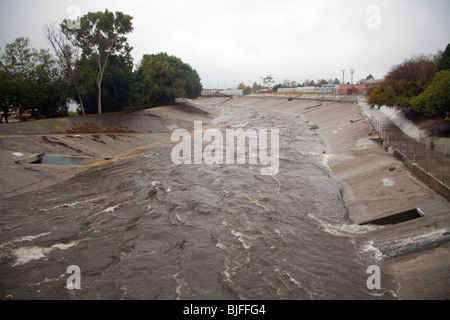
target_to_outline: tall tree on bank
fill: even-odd
[[[133,30],[132,23],[132,17],[121,12],[111,12],[106,9],[105,12],[90,12],[80,18],[80,24],[79,28],[75,27],[69,21],[65,20],[61,26],[63,32],[73,44],[82,50],[82,55],[88,59],[95,59],[97,63],[98,69],[96,82],[98,91],[98,114],[102,114],[102,92],[101,90],[104,73],[110,56],[116,53],[129,54],[132,49],[129,45],[125,36]]]
[[[69,40],[62,32],[60,28],[59,30],[53,25],[45,25],[43,30],[45,35],[47,39],[51,45],[58,59],[62,69],[64,75],[68,82],[72,84],[74,87],[80,103],[81,111],[83,116],[85,116],[85,111],[83,101],[81,95],[83,85],[77,80],[80,78],[75,75],[76,71],[80,72],[78,67],[77,71],[75,68],[79,60],[79,48],[74,46]]]
[[[369,99],[369,103],[372,107],[385,105],[391,107],[395,106],[405,108],[411,108],[410,99],[418,95],[426,89],[432,82],[434,76],[438,69],[435,60],[424,56],[419,56],[408,60],[406,60],[402,63],[393,67],[380,84],[372,90],[370,92]]]
[[[450,44],[448,44],[444,52],[443,52],[439,61],[438,64],[439,71],[450,69]]]

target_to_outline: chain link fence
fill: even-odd
[[[391,122],[378,119],[372,115],[371,120],[372,125],[379,135],[386,150],[405,163],[406,166],[418,177],[436,191],[449,198],[450,174],[450,152],[445,143],[437,144],[435,139],[423,138],[418,142],[405,134],[396,126]]]

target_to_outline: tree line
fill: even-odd
[[[368,100],[372,107],[383,106],[398,107],[410,110],[426,116],[446,118],[450,112],[450,43],[444,51],[428,57],[424,56],[417,56],[407,60],[391,69],[379,85],[368,92]]]
[[[129,44],[126,36],[133,31],[132,17],[121,12],[89,12],[80,19],[78,25],[73,21],[65,20],[59,25],[44,25],[44,33],[53,50],[31,48],[29,38],[21,37],[6,45],[3,51],[0,47],[0,108],[6,118],[15,108],[31,113],[36,119],[67,116],[66,102],[68,98],[75,99],[79,105],[79,113],[83,115],[87,114],[118,111],[153,107],[158,105],[174,103],[176,98],[196,98],[201,95],[202,86],[197,71],[177,57],[162,53],[145,55],[136,66],[131,55],[132,48]]]

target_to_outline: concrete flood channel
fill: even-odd
[[[450,235],[446,216],[450,207],[446,200],[436,196],[387,208],[384,215],[368,215],[359,225],[370,224],[369,228],[353,226],[344,218],[346,210],[342,205],[338,186],[321,167],[321,159],[311,155],[311,145],[324,150],[307,123],[300,118],[271,111],[238,106],[232,101],[225,107],[219,106],[225,113],[220,120],[223,125],[257,127],[265,126],[285,128],[282,138],[283,170],[278,177],[282,192],[274,193],[275,180],[262,180],[247,166],[192,167],[175,167],[166,157],[170,150],[166,145],[158,146],[141,157],[131,157],[75,175],[69,182],[34,191],[26,202],[18,204],[14,197],[5,198],[2,203],[5,222],[2,233],[5,254],[1,260],[0,271],[8,275],[3,295],[14,293],[14,297],[77,297],[65,289],[59,276],[55,281],[46,281],[65,272],[58,269],[62,261],[80,264],[83,274],[83,298],[134,298],[138,297],[179,299],[200,298],[313,298],[317,299],[344,298],[396,298],[389,293],[398,293],[399,288],[383,275],[383,291],[372,294],[366,290],[366,267],[370,264],[395,264],[394,257],[405,260],[410,252],[415,255],[441,245],[438,252],[445,252]],[[189,128],[189,116],[164,122],[163,111],[170,115],[168,108],[160,108],[161,119],[149,115],[139,131],[134,124],[135,116],[119,118],[116,133],[111,121],[96,130],[79,132],[79,128],[94,128],[90,125],[66,124],[59,137],[44,130],[40,133],[50,137],[30,139],[28,144],[3,144],[12,150],[27,150],[27,158],[11,162],[28,180],[28,175],[44,173],[84,171],[83,166],[124,152],[153,141],[167,141],[151,132],[171,133],[171,127],[165,125],[175,123],[181,128]],[[17,254],[28,248],[41,248],[44,258],[21,263]],[[392,198],[408,197],[408,193],[393,190],[391,186]],[[101,192],[94,195],[88,187],[95,183]],[[260,104],[264,101],[245,100],[249,105]],[[35,121],[48,129],[52,123]],[[292,111],[303,106],[303,101],[291,107]],[[446,278],[438,277],[440,284],[445,288]],[[32,240],[20,241],[30,235],[39,235]],[[79,141],[68,134],[82,134]],[[102,134],[103,144],[93,135]],[[112,138],[117,133],[131,136]],[[89,121],[102,123],[95,116]],[[129,128],[142,133],[125,132]],[[242,119],[248,119],[248,123],[242,126]],[[25,165],[18,169],[14,162]],[[406,280],[401,289],[409,286]],[[373,184],[384,189],[383,184]]]

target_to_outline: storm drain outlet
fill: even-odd
[[[79,166],[88,164],[93,163],[98,161],[109,160],[108,158],[88,158],[84,157],[62,156],[54,155],[38,154],[22,160],[17,161],[18,163],[25,164],[38,164],[61,165],[68,165]]]
[[[410,210],[401,212],[388,216],[360,224],[363,225],[371,224],[375,225],[393,225],[412,220],[420,218],[424,216],[423,212],[418,208]]]

